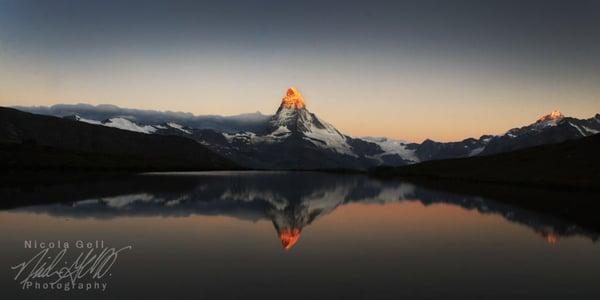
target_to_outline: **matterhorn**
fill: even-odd
[[[252,163],[254,167],[281,169],[327,169],[358,168],[363,169],[377,165],[377,160],[369,158],[359,151],[360,146],[367,143],[361,140],[355,139],[343,134],[336,128],[308,110],[307,103],[299,90],[294,87],[289,87],[286,92],[276,112],[269,121],[264,132],[245,132],[225,135],[229,144],[233,148],[230,152],[235,154],[234,160],[241,160]],[[242,148],[244,151],[235,151]]]
[[[341,154],[356,156],[348,142],[348,137],[344,135],[332,125],[320,119],[314,114],[307,110],[303,95],[295,88],[291,87],[287,91],[282,100],[279,108],[269,123],[268,130],[268,135],[277,136],[283,136],[296,135],[300,138],[315,145],[316,146],[330,151],[332,150]]]

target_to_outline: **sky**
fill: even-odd
[[[307,108],[345,133],[356,136],[384,136],[418,142],[426,138],[448,141],[489,134],[499,134],[511,128],[528,124],[555,109],[573,117],[588,118],[600,112],[600,0],[542,1],[527,0],[469,1],[398,0],[394,1],[291,1],[277,0],[161,1],[0,0],[0,106],[47,105],[62,103],[113,104],[121,107],[191,112],[200,115],[212,114],[229,115],[259,111],[266,114],[274,114],[288,86],[296,86],[304,95]]]

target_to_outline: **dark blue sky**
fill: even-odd
[[[191,111],[198,114],[217,113],[231,114],[257,110],[271,112],[287,86],[295,85],[306,94],[309,106],[346,130],[360,134],[383,134],[417,139],[427,134],[445,139],[450,133],[436,127],[413,132],[405,127],[390,129],[398,120],[394,116],[410,114],[412,122],[430,115],[468,118],[474,116],[487,119],[498,109],[512,110],[510,120],[499,120],[483,129],[499,132],[510,123],[523,122],[556,107],[576,116],[587,116],[600,109],[598,94],[600,79],[600,1],[482,1],[177,1],[0,0],[0,104],[13,105],[47,104],[65,102],[109,103],[132,107]],[[388,108],[374,111],[364,119],[379,121],[366,127],[353,120],[365,114],[365,102]],[[472,123],[457,124],[459,135],[476,134]],[[339,102],[347,103],[345,111],[339,111]]]

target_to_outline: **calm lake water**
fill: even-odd
[[[0,211],[1,287],[2,299],[51,297],[96,298],[163,298],[176,296],[200,299],[578,299],[600,299],[600,245],[597,232],[562,220],[480,197],[459,195],[432,190],[402,181],[381,181],[360,175],[342,175],[318,173],[252,172],[150,174],[112,180],[2,190],[3,201],[9,201]],[[19,282],[34,269],[30,264],[15,281],[18,269],[13,267],[30,260],[41,251],[48,249],[40,263],[52,264],[62,249],[48,246],[70,244],[58,266],[71,266],[79,254],[90,251],[76,247],[80,241],[103,241],[105,248],[133,247],[120,252],[109,271],[102,278],[81,277],[75,283],[106,284],[106,289],[75,290],[43,289],[43,283],[57,280],[49,275],[30,279],[41,286],[23,289]],[[38,242],[38,247],[26,248],[26,241]],[[101,247],[91,249],[100,253]]]

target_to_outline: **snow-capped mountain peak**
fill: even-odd
[[[559,110],[555,110],[549,114],[543,116],[538,119],[536,123],[539,123],[551,121],[557,121],[564,118],[564,116]]]
[[[535,122],[531,124],[521,127],[517,128],[513,128],[507,131],[504,135],[510,138],[514,138],[518,136],[522,135],[531,131],[536,131],[536,132],[545,130],[547,128],[556,126],[566,118],[560,111],[556,110],[548,114],[541,117]]]
[[[481,153],[483,155],[493,154],[512,151],[529,147],[562,142],[568,140],[589,136],[600,132],[600,123],[595,118],[585,119],[580,119],[564,116],[560,111],[556,110],[549,114],[541,117],[534,123],[522,127],[510,129],[503,135],[494,137],[491,141]]]
[[[292,87],[287,90],[286,94],[283,98],[280,106],[276,113],[269,122],[268,131],[268,135],[276,135],[277,132],[284,132],[301,136],[304,139],[321,148],[330,149],[340,153],[355,156],[350,145],[347,142],[347,137],[336,129],[334,126],[322,120],[306,109],[304,98],[296,88]]]
[[[304,132],[307,128],[303,125],[311,121],[310,114],[307,109],[302,94],[294,87],[290,87],[281,101],[281,103],[276,113],[272,118],[269,125],[269,131],[273,131],[278,129],[281,127],[286,127],[290,130],[300,129],[299,130]]]

